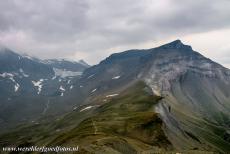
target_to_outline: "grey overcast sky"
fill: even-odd
[[[145,48],[151,48],[177,39],[181,39],[183,43],[192,45],[193,49],[214,60],[230,68],[230,0],[0,0],[0,44],[1,44],[19,52],[42,58],[58,58],[83,59],[91,64],[95,64],[109,55],[114,52],[119,52],[128,49],[136,48],[140,49]]]

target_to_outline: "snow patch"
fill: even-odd
[[[60,88],[58,88],[62,91],[64,91],[66,90],[62,87],[64,86],[60,86]]]
[[[53,68],[54,73],[55,71],[55,76],[58,76],[63,78],[71,76],[78,76],[82,75],[82,72],[78,72],[68,71],[64,69],[61,69]]]
[[[66,91],[64,87],[63,89],[63,86],[60,86],[59,90],[61,90],[61,95],[59,96],[64,96],[64,92]]]
[[[88,106],[80,110],[80,112],[91,109],[91,108],[95,106]]]
[[[24,55],[23,58],[27,58],[28,59],[33,60],[35,59],[27,55]]]
[[[78,109],[79,106],[76,106],[72,109],[74,110]]]
[[[17,82],[15,86],[14,85],[15,92],[17,92],[20,86]]]
[[[20,68],[19,71],[24,77],[29,77],[29,75],[25,74],[22,68]]]
[[[113,79],[119,79],[120,77],[121,76],[116,76],[111,79],[115,80]]]
[[[113,94],[105,96],[108,98],[109,97],[114,97],[120,95],[118,94]]]
[[[0,76],[4,78],[7,77],[14,77],[14,75],[10,73],[5,72],[1,74],[0,75]]]
[[[56,79],[56,76],[55,76],[51,78],[53,79],[52,80]]]
[[[0,77],[6,78],[7,77],[15,84],[14,87],[14,91],[17,92],[20,86],[14,79],[13,76],[14,78],[14,74],[5,72],[1,74],[0,73]],[[16,74],[16,73],[15,72],[15,74]]]
[[[36,82],[37,81],[32,81],[33,85],[38,88],[38,90],[37,94],[41,94],[40,93],[42,89],[42,85],[43,87],[42,82],[45,80],[41,79],[40,80]]]
[[[98,89],[94,89],[90,92],[92,93],[96,91]]]
[[[20,86],[14,79],[14,77],[13,79],[14,75],[10,73],[4,72],[6,73],[0,74],[1,77],[6,78],[4,77],[9,77],[10,80],[15,84],[14,87],[14,91],[17,92]]]
[[[73,89],[73,85],[72,86],[71,84],[70,89]]]

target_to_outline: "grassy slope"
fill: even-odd
[[[162,129],[162,121],[154,112],[153,107],[162,97],[153,96],[144,83],[138,82],[124,91],[118,96],[108,99],[107,102],[96,108],[94,108],[80,112],[80,108],[62,117],[51,123],[42,122],[41,124],[26,126],[19,128],[14,132],[1,136],[1,146],[6,145],[13,145],[17,146],[22,145],[32,145],[43,146],[41,145],[52,146],[60,145],[67,146],[74,146],[78,145],[82,153],[98,152],[99,153],[136,153],[142,151],[155,151],[162,152],[165,150],[172,150],[172,147],[170,143],[167,139]],[[96,104],[100,102],[92,102]]]
[[[124,153],[130,152],[134,153],[139,150],[146,150],[153,146],[157,149],[159,147],[164,148],[171,148],[170,144],[161,128],[162,126],[162,121],[158,117],[156,113],[154,113],[152,108],[155,103],[162,98],[153,96],[148,93],[146,88],[143,83],[139,83],[134,86],[123,92],[123,94],[116,98],[112,99],[103,105],[95,109],[93,116],[88,118],[83,121],[77,126],[68,132],[66,132],[59,136],[51,142],[51,145],[80,145],[83,149],[91,151],[103,150],[114,151],[118,151]]]
[[[29,125],[23,126],[11,133],[0,136],[0,146],[8,146],[12,145],[17,146],[28,146],[32,145],[39,146],[48,146],[46,147],[55,146],[79,146],[80,151],[76,153],[104,153],[108,154],[123,153],[127,154],[140,153],[175,153],[176,151],[168,140],[163,130],[163,122],[154,111],[154,107],[162,98],[157,96],[153,96],[151,90],[142,82],[137,82],[137,83],[128,88],[122,92],[121,92],[119,96],[108,98],[106,102],[103,101],[106,97],[100,96],[91,103],[91,105],[100,104],[100,106],[80,112],[83,106],[59,118],[52,122],[48,122],[45,120],[36,125]],[[187,151],[182,151],[182,153],[208,153],[196,150]]]
[[[229,104],[227,100],[225,103],[225,99],[228,99],[218,93],[219,84],[218,80],[207,81],[200,77],[196,75],[190,73],[184,78],[182,83],[174,82],[174,86],[172,88],[174,97],[168,97],[164,99],[171,108],[171,113],[180,124],[179,125],[183,132],[189,132],[199,140],[197,143],[196,139],[194,140],[186,140],[191,143],[185,144],[181,140],[185,137],[182,133],[183,137],[178,135],[181,133],[173,134],[172,138],[167,135],[170,139],[174,138],[174,147],[175,145],[175,138],[177,137],[181,147],[179,148],[188,148],[185,145],[192,149],[192,147],[196,148],[208,150],[219,151],[225,153],[230,151],[229,133],[226,132],[229,131],[229,107],[228,109]],[[215,102],[214,93],[221,102]],[[227,89],[226,85],[222,85],[220,89]],[[216,91],[213,91],[213,88],[208,85],[214,85]],[[224,109],[219,105],[221,104],[225,105]],[[196,145],[201,143],[202,143],[202,146]],[[188,137],[190,135],[185,135]],[[212,82],[212,84],[208,83]]]

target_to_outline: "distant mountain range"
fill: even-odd
[[[32,58],[23,57],[10,51],[1,52],[0,59],[0,97],[1,101],[0,116],[1,122],[6,128],[15,126],[15,121],[26,124],[0,136],[0,145],[34,145],[59,146],[63,145],[74,146],[79,145],[81,153],[159,153],[174,152],[190,153],[215,152],[226,153],[230,151],[230,70],[194,51],[191,46],[184,45],[179,39],[156,48],[141,50],[130,50],[113,54],[97,65],[91,66],[82,61],[77,63],[64,60],[47,60],[43,61]]]
[[[0,52],[0,101],[0,124],[1,128],[8,128],[10,125],[14,126],[22,122],[34,121],[41,116],[48,114],[49,112],[47,108],[51,109],[52,107],[54,111],[50,111],[52,115],[61,112],[65,111],[66,107],[69,111],[67,102],[63,101],[67,98],[64,98],[72,92],[69,91],[74,91],[74,83],[77,78],[79,78],[84,70],[90,66],[82,60],[79,62],[69,61],[62,59],[61,60],[57,59],[41,60],[36,58],[27,56],[23,56],[12,51],[6,48],[2,48]],[[74,102],[68,102],[71,107],[75,104],[75,100]]]

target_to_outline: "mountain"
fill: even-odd
[[[65,69],[66,71],[79,72],[83,72],[86,68],[91,67],[85,62],[83,61],[85,60],[80,60],[79,62],[67,60],[65,59],[47,59],[49,60],[44,60],[44,62],[48,64],[54,68],[59,69]]]
[[[45,118],[40,119],[38,124],[29,123],[16,129],[12,132],[6,133],[0,136],[1,140],[0,145],[5,146],[14,145],[18,146],[22,145],[63,146],[74,146],[78,145],[81,153],[165,153],[169,152],[194,153],[210,152],[223,153],[230,152],[230,70],[207,58],[193,50],[191,46],[185,45],[179,40],[176,40],[167,44],[155,48],[142,50],[130,50],[123,52],[113,54],[101,62],[97,65],[87,68],[79,78],[75,78],[74,83],[75,103],[75,107],[64,115],[55,117],[52,121]],[[20,140],[16,138],[20,135]],[[78,98],[82,98],[80,102]]]
[[[64,60],[42,60],[25,55],[21,55],[16,53],[9,49],[5,48],[1,48],[0,55],[0,101],[0,129],[3,129],[15,126],[19,123],[35,121],[40,117],[46,115],[52,115],[59,114],[59,112],[63,112],[73,107],[73,101],[71,96],[66,98],[66,93],[68,93],[67,95],[72,95],[70,91],[74,90],[74,85],[72,84],[75,80],[81,76],[82,72],[89,66],[81,63]],[[66,103],[65,100],[69,99]],[[72,96],[76,96],[73,93]]]
[[[128,86],[140,80],[145,82],[152,90],[154,95],[164,97],[155,107],[155,111],[159,114],[165,125],[164,129],[167,136],[175,148],[180,149],[194,149],[202,147],[201,149],[208,149],[211,147],[215,150],[225,152],[230,150],[229,147],[230,107],[230,70],[220,65],[192,50],[191,46],[185,45],[179,40],[177,40],[167,44],[156,48],[145,50],[132,50],[112,55],[99,64],[88,69],[84,72],[82,80],[79,82],[91,92],[93,96],[101,95],[105,98],[108,95],[118,94]]]

